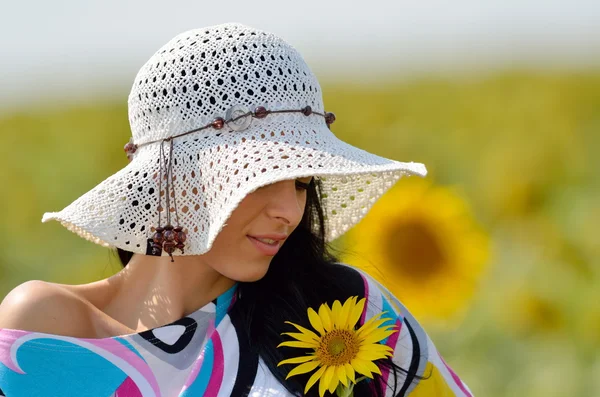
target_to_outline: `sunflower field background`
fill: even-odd
[[[600,72],[591,71],[509,71],[485,74],[391,79],[396,83],[381,85],[322,81],[326,107],[337,114],[333,132],[348,143],[389,158],[426,163],[429,173],[426,179],[405,178],[392,188],[357,226],[334,243],[346,262],[365,268],[386,284],[424,325],[444,357],[478,397],[600,396],[600,127]],[[36,279],[62,283],[85,283],[107,277],[121,269],[115,254],[76,237],[57,223],[41,224],[42,212],[59,210],[127,163],[122,147],[130,139],[125,96],[117,95],[93,102],[37,104],[26,108],[0,112],[0,165],[3,177],[1,216],[0,298],[21,282]]]

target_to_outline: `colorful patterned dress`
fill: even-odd
[[[17,397],[221,397],[229,396],[276,397],[293,396],[272,375],[260,358],[252,352],[250,342],[244,338],[243,325],[232,309],[236,299],[236,285],[205,306],[170,324],[135,334],[98,339],[78,338],[18,330],[0,329],[0,396]],[[398,386],[399,395],[412,397],[435,396],[461,397],[472,395],[467,387],[443,360],[426,334],[401,303],[371,277],[362,272],[352,270],[354,283],[359,283],[368,299],[360,322],[364,322],[382,310],[391,312],[400,331],[383,342],[395,348],[394,361],[409,372],[402,376],[402,384]],[[383,378],[387,380],[389,374],[383,372]],[[387,395],[393,395],[389,389]]]

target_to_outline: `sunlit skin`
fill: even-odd
[[[156,324],[133,324],[128,319],[145,317],[142,312],[152,310],[154,314],[151,318],[161,318],[165,321],[170,318],[174,320],[198,309],[231,287],[237,281],[251,282],[261,279],[266,273],[273,257],[261,253],[247,237],[249,235],[261,235],[273,233],[290,234],[300,223],[305,209],[307,192],[301,185],[310,183],[312,177],[286,180],[262,187],[246,196],[228,219],[225,226],[216,238],[209,252],[202,255],[176,256],[173,263],[168,256],[157,257],[135,254],[125,269],[105,281],[110,287],[112,299],[104,309],[106,313],[137,331],[156,326]]]

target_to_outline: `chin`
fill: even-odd
[[[240,269],[234,274],[230,278],[239,282],[253,282],[258,281],[264,277],[269,269],[270,261],[265,264],[249,263],[245,265],[243,269]]]
[[[265,276],[266,272],[264,272],[260,274],[255,274],[247,275],[244,277],[238,277],[236,281],[241,282],[247,282],[247,283],[251,282],[255,282],[260,280]]]
[[[268,267],[265,269],[256,269],[256,271],[252,272],[250,272],[240,275],[238,281],[247,282],[253,282],[258,281],[263,278],[266,274],[268,269]]]

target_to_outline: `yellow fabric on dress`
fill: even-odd
[[[411,397],[455,397],[455,394],[449,387],[446,380],[435,366],[430,362],[428,362],[425,371],[425,375],[427,378],[420,381],[415,389],[410,394]]]

